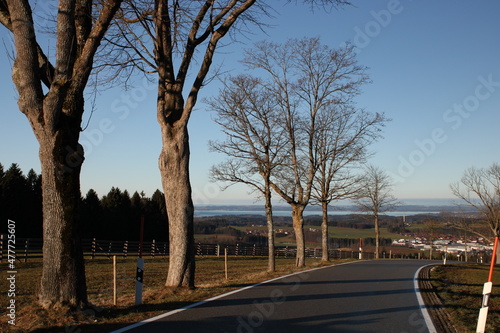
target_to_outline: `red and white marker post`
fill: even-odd
[[[136,279],[135,285],[136,287],[135,301],[135,305],[139,305],[142,304],[143,279],[144,267],[144,260],[142,257],[143,244],[144,222],[144,217],[142,215],[140,225],[140,231],[139,252],[139,256],[137,260]]]
[[[476,332],[479,333],[484,333],[485,329],[488,311],[488,302],[491,294],[492,288],[492,281],[494,268],[496,260],[496,255],[499,239],[498,234],[495,239],[492,257],[490,267],[488,282],[485,283],[483,289],[483,297],[482,306],[480,310],[479,315]]]

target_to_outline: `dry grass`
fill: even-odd
[[[229,257],[229,280],[225,279],[223,257],[202,257],[197,259],[197,286],[196,290],[164,288],[168,262],[160,258],[145,260],[143,305],[134,307],[136,259],[117,259],[117,283],[118,297],[117,306],[113,305],[112,261],[108,259],[90,260],[86,262],[87,283],[89,300],[96,307],[77,313],[73,313],[64,308],[47,311],[37,305],[37,297],[41,272],[41,260],[24,263],[16,263],[17,272],[16,281],[16,327],[7,324],[7,317],[3,316],[0,326],[1,332],[101,332],[110,331],[135,322],[244,286],[296,271],[293,258],[277,258],[277,272],[267,274],[267,258],[259,257]],[[0,300],[0,306],[5,310],[10,299],[5,295],[9,287],[5,276],[0,281],[0,290],[3,296]],[[319,260],[307,259],[308,268],[320,265]],[[0,266],[6,276],[7,265],[4,261]]]
[[[447,265],[445,266],[437,266],[431,273],[432,283],[444,305],[451,315],[456,328],[461,332],[475,332],[476,328],[479,311],[483,299],[482,292],[484,283],[488,280],[489,266],[485,265]],[[500,291],[500,273],[498,268],[494,275],[492,296],[489,301],[489,310],[486,329],[488,333],[500,332],[500,297],[498,296]]]

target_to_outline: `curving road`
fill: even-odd
[[[176,310],[118,330],[113,333],[164,332],[183,332],[195,333],[220,332],[243,333],[264,332],[309,333],[332,332],[416,333],[435,332],[432,323],[428,325],[417,297],[415,286],[415,274],[422,266],[437,262],[410,260],[380,260],[376,261],[362,261],[324,267],[275,279],[223,295],[201,302],[190,308]]]

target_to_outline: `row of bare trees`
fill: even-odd
[[[166,286],[194,286],[193,207],[189,175],[189,142],[187,125],[201,88],[206,80],[218,45],[226,35],[238,36],[242,27],[259,27],[269,15],[268,2],[253,0],[154,0],[59,0],[57,4],[47,3],[36,6],[27,0],[0,0],[0,23],[10,32],[13,39],[12,52],[14,56],[12,79],[18,92],[18,107],[26,116],[40,145],[39,154],[42,172],[44,246],[43,251],[43,268],[39,301],[46,309],[63,303],[74,308],[85,307],[88,303],[85,272],[77,219],[80,194],[80,173],[84,158],[83,148],[79,143],[83,115],[85,108],[84,93],[95,66],[100,72],[100,77],[109,68],[119,69],[112,77],[131,74],[137,69],[155,76],[158,83],[157,117],[161,130],[163,143],[159,163],[168,214],[171,258]],[[303,0],[311,6],[334,7],[347,2],[341,0]],[[39,42],[54,39],[47,48]],[[302,199],[296,199],[300,212]],[[194,77],[193,83],[188,82],[188,77]]]
[[[296,267],[305,266],[304,210],[311,202],[323,207],[322,238],[323,250],[322,259],[328,261],[328,205],[335,200],[359,197],[361,204],[370,195],[361,190],[373,187],[374,180],[379,187],[382,183],[377,179],[355,176],[356,171],[370,155],[369,145],[378,139],[382,128],[388,120],[383,114],[367,112],[356,107],[353,100],[360,92],[361,86],[369,81],[365,67],[358,65],[353,48],[349,46],[334,49],[322,44],[318,38],[291,39],[282,44],[267,42],[258,43],[254,48],[246,51],[243,63],[251,73],[228,78],[218,96],[208,100],[209,107],[216,112],[215,120],[226,135],[226,140],[219,142],[211,142],[212,150],[226,154],[230,158],[211,169],[212,180],[227,182],[231,184],[242,183],[251,186],[265,201],[268,231],[269,257],[268,271],[274,271],[274,252],[272,204],[272,191],[291,206],[293,226],[297,245]],[[362,208],[373,211],[371,201]],[[381,171],[373,167],[369,169],[379,175]]]

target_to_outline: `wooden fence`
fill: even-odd
[[[82,243],[85,259],[106,258],[111,259],[114,255],[124,258],[130,256],[137,257],[139,252],[139,241],[98,240],[94,239],[84,239]],[[242,244],[230,245],[208,244],[197,243],[195,246],[195,252],[198,257],[209,256],[223,256],[225,247],[228,251],[228,255],[239,256],[268,256],[268,246]],[[42,239],[28,238],[17,238],[15,246],[15,257],[17,261],[26,262],[30,259],[42,258]],[[152,259],[156,258],[161,259],[166,259],[169,253],[168,242],[143,241],[143,257]],[[355,259],[359,258],[359,251],[344,251],[333,249],[329,249],[329,255],[330,259]],[[296,253],[296,247],[282,247],[275,247],[275,253],[276,257],[295,257]],[[396,255],[385,252],[381,253],[381,258],[392,258],[425,259],[424,253],[419,251],[420,253],[405,255]],[[7,259],[8,256],[6,235],[0,235],[0,263]],[[489,262],[491,255],[487,254],[470,254],[467,261],[483,263]],[[306,248],[306,258],[321,258],[321,248]],[[372,252],[362,252],[362,259],[374,259],[374,253]],[[460,256],[448,254],[449,260],[465,260],[464,255]],[[437,252],[433,255],[434,259],[441,259],[443,253]]]
[[[92,259],[105,257],[110,258],[114,255],[125,258],[129,256],[138,257],[139,249],[139,241],[98,240],[94,239],[84,239],[82,243],[84,255],[86,259]],[[223,256],[225,247],[228,249],[228,255],[241,256],[268,256],[268,246],[248,245],[239,244],[233,245],[203,244],[197,243],[195,246],[196,255],[201,257],[206,256]],[[15,256],[18,261],[26,262],[30,259],[42,258],[42,239],[26,238],[17,238],[15,246]],[[143,257],[166,259],[169,251],[167,242],[158,242],[153,240],[143,242]],[[359,252],[355,251],[343,251],[330,249],[329,254],[331,259],[338,259],[359,258]],[[295,257],[296,253],[296,247],[275,247],[275,255],[278,257]],[[7,241],[4,234],[0,239],[0,262],[7,258]],[[306,257],[311,258],[321,258],[321,248],[306,248]],[[375,257],[373,253],[363,252],[363,258],[367,259]]]

